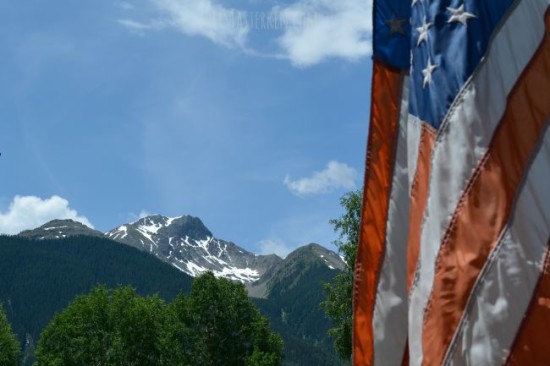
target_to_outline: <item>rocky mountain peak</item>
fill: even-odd
[[[211,271],[218,276],[240,281],[246,284],[256,281],[270,268],[282,259],[276,256],[257,256],[230,242],[215,238],[211,232],[198,217],[184,216],[173,218],[158,215],[143,218],[132,223],[123,225],[106,233],[107,237],[148,252],[188,274],[195,276],[207,271]]]
[[[283,260],[279,261],[276,265],[272,267],[257,281],[252,284],[248,288],[250,296],[257,297],[265,297],[276,283],[289,282],[288,278],[300,278],[302,272],[306,272],[311,268],[328,268],[329,272],[344,270],[345,265],[344,261],[335,253],[325,248],[318,244],[310,243],[310,244],[300,247],[293,251]]]
[[[309,244],[301,247],[289,254],[285,260],[287,261],[291,261],[298,258],[309,257],[317,259],[323,262],[331,269],[343,270],[345,268],[345,264],[343,260],[335,253],[318,244],[314,243]]]
[[[280,277],[287,273],[303,267],[302,263],[307,266],[327,267],[331,270],[342,270],[345,264],[337,254],[317,244],[311,244],[298,248],[284,259],[274,255],[256,255],[231,242],[216,238],[199,218],[187,215],[172,218],[161,215],[152,215],[120,226],[104,234],[72,220],[53,220],[36,229],[24,231],[19,236],[35,239],[58,239],[79,235],[104,237],[131,246],[155,256],[159,259],[194,277],[211,270],[216,276],[242,282],[247,286],[250,296],[261,297],[265,295],[270,283],[276,276]]]
[[[199,218],[187,215],[172,219],[168,219],[172,221],[170,221],[166,228],[165,235],[170,236],[178,236],[182,237],[187,236],[199,240],[205,240],[214,236],[211,232],[203,223]]]
[[[35,229],[22,231],[18,236],[39,240],[64,238],[74,236],[94,236],[103,237],[102,233],[91,228],[79,222],[68,219],[57,219],[48,222],[45,224]]]

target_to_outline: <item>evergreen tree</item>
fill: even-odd
[[[334,243],[338,248],[339,252],[344,258],[346,266],[343,272],[334,277],[333,282],[325,285],[325,289],[327,294],[327,300],[321,304],[325,311],[328,317],[332,319],[334,327],[329,330],[329,334],[334,338],[335,347],[339,355],[344,359],[349,360],[352,354],[352,318],[353,314],[352,303],[354,270],[357,247],[359,240],[359,231],[362,202],[362,196],[361,191],[357,191],[349,192],[340,198],[340,202],[346,212],[339,218],[329,221],[333,226],[335,231],[339,233],[339,239]]]
[[[10,325],[7,320],[4,310],[0,303],[0,366],[17,366],[19,363],[20,349],[19,344],[12,330]]]

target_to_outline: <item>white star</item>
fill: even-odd
[[[403,24],[407,22],[407,19],[397,19],[395,15],[396,14],[393,14],[392,19],[384,21],[388,26],[390,29],[390,34],[392,34],[399,33],[404,35],[405,33],[403,29]]]
[[[439,67],[439,65],[433,65],[431,64],[431,60],[432,59],[428,58],[428,62],[427,67],[423,70],[422,71],[423,77],[424,75],[423,86],[424,88],[430,83],[432,78],[432,74],[435,70],[435,69]]]
[[[428,31],[431,26],[432,26],[432,23],[426,23],[426,17],[424,17],[423,23],[421,27],[415,29],[419,32],[419,37],[417,42],[417,46],[418,46],[424,41],[428,42]]]
[[[448,23],[456,22],[460,22],[461,23],[465,26],[467,26],[467,21],[472,18],[476,18],[476,16],[475,15],[471,13],[465,12],[464,8],[464,4],[460,6],[460,7],[456,9],[448,7],[447,10],[452,13],[451,17],[449,18]]]

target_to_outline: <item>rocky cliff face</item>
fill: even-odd
[[[212,271],[216,275],[249,284],[260,279],[263,274],[283,260],[275,255],[262,256],[251,253],[231,242],[215,238],[198,217],[186,216],[171,218],[158,215],[143,218],[135,222],[118,227],[104,234],[109,238],[135,247],[148,252],[169,263],[184,272],[194,277],[206,271]]]

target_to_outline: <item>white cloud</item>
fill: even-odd
[[[117,22],[122,25],[131,30],[140,33],[150,30],[159,30],[167,26],[163,22],[157,21],[152,21],[148,23],[144,23],[140,22],[130,19],[119,19]]]
[[[371,54],[372,22],[372,1],[360,0],[299,0],[292,5],[274,8],[273,11],[279,13],[283,23],[287,25],[282,36],[278,40],[279,45],[284,51],[287,58],[296,66],[310,66],[330,58],[342,58],[350,61],[354,61]]]
[[[262,240],[257,244],[259,248],[260,254],[265,255],[271,254],[275,254],[283,258],[285,258],[293,249],[286,245],[282,240],[276,239],[266,239]]]
[[[135,31],[156,30],[166,27],[174,28],[187,35],[194,36],[202,36],[207,38],[217,44],[229,47],[237,47],[244,48],[249,30],[248,25],[241,20],[246,18],[244,12],[223,7],[211,0],[150,0],[161,13],[162,17],[151,22],[144,23],[129,19],[124,19],[117,21],[121,24]]]
[[[67,200],[58,196],[53,196],[48,199],[43,199],[33,196],[15,196],[9,207],[7,212],[0,212],[0,233],[7,234],[16,234],[24,230],[33,229],[55,219],[70,219],[78,221],[91,228],[94,228],[87,218],[79,215],[75,210],[70,208]]]
[[[293,4],[274,7],[266,12],[248,12],[225,7],[215,0],[149,0],[160,14],[157,18],[150,21],[142,22],[131,19],[121,19],[117,21],[132,31],[140,33],[146,31],[173,28],[186,35],[204,37],[219,45],[238,48],[251,55],[286,59],[295,65],[301,67],[311,66],[330,58],[338,58],[350,61],[355,61],[371,54],[372,22],[372,1],[360,0],[297,0]],[[252,28],[270,29],[271,23],[276,24],[272,30],[282,29],[282,34],[276,40],[279,49],[275,55],[264,54],[246,46]]]
[[[143,209],[138,213],[140,214],[137,214],[134,212],[129,213],[127,217],[127,220],[132,223],[137,221],[143,218],[154,215],[154,214],[148,211],[148,210]]]
[[[316,172],[310,177],[293,180],[288,176],[285,176],[284,183],[291,192],[296,195],[302,197],[309,195],[329,193],[339,188],[350,190],[355,188],[355,182],[358,176],[358,174],[356,170],[346,164],[335,161],[330,161],[327,166],[323,171]]]
[[[141,210],[141,212],[139,214],[139,219],[146,218],[144,217],[152,216],[153,214],[146,210]]]

